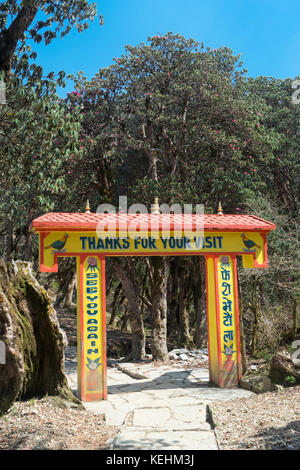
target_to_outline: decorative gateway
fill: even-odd
[[[247,268],[267,268],[267,233],[276,228],[274,224],[252,215],[225,215],[220,211],[216,214],[199,215],[195,214],[186,215],[153,213],[149,214],[67,213],[50,213],[33,220],[33,230],[39,234],[40,258],[40,271],[45,272],[57,272],[59,257],[75,257],[77,261],[78,289],[78,391],[82,401],[98,401],[107,398],[106,367],[105,269],[105,257],[109,256],[202,255],[206,257],[206,289],[210,380],[221,387],[236,387],[241,377],[239,321],[237,278],[237,255],[242,256],[243,266]]]

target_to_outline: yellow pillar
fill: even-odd
[[[78,312],[77,319],[78,365],[78,388],[79,398],[83,401],[98,401],[103,399],[107,399],[107,386],[106,379],[107,371],[106,348],[105,281],[105,258],[97,255],[84,255],[77,256],[77,298]]]
[[[241,376],[240,342],[239,323],[237,277],[236,259],[233,255],[206,255],[206,291],[208,335],[209,364],[210,380],[221,387],[229,388],[237,386]]]

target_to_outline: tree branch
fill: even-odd
[[[3,31],[0,37],[0,69],[10,74],[12,59],[14,54],[17,47],[18,42],[22,40],[25,32],[33,21],[39,9],[40,4],[42,0],[36,0],[29,2],[30,1],[25,1],[23,6],[11,24],[7,29]]]

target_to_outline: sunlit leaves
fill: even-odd
[[[59,200],[63,200],[68,191],[66,184],[67,164],[71,152],[80,155],[78,140],[81,116],[75,109],[71,115],[55,94],[45,95],[36,88],[21,83],[19,79],[12,77],[7,83],[7,105],[0,107],[0,173],[1,185],[0,210],[1,214],[14,213],[14,224],[16,228],[25,226],[30,222],[23,214],[31,214],[32,217],[52,209]],[[6,223],[3,218],[0,223]]]

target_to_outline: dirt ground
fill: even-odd
[[[295,386],[278,391],[269,392],[244,399],[237,399],[230,402],[218,402],[209,407],[212,409],[213,420],[216,426],[215,430],[220,447],[225,450],[300,450],[300,386]]]
[[[106,441],[115,435],[119,428],[107,426],[101,415],[93,415],[73,404],[69,403],[58,397],[45,397],[41,399],[34,399],[16,402],[7,413],[0,416],[0,450],[103,450],[107,448]]]
[[[25,450],[38,449],[61,450],[104,450],[108,448],[107,440],[111,438],[118,432],[117,428],[106,425],[103,416],[91,414],[77,406],[65,401],[58,397],[46,397],[42,398],[16,402],[7,413],[0,416],[0,450]],[[246,399],[238,399],[227,402],[215,402],[211,406],[216,435],[220,448],[226,450],[300,450],[300,386],[296,386],[277,391],[253,396]],[[76,316],[62,313],[59,316],[61,327],[65,329],[70,344],[76,344]],[[117,334],[112,330],[107,332],[113,339],[116,344],[114,351],[118,352],[120,340],[122,344],[121,350],[126,353],[130,344],[130,335],[125,333]],[[190,368],[191,364],[188,362],[183,365]],[[206,363],[197,366],[207,367]],[[175,367],[173,362],[170,366]]]

